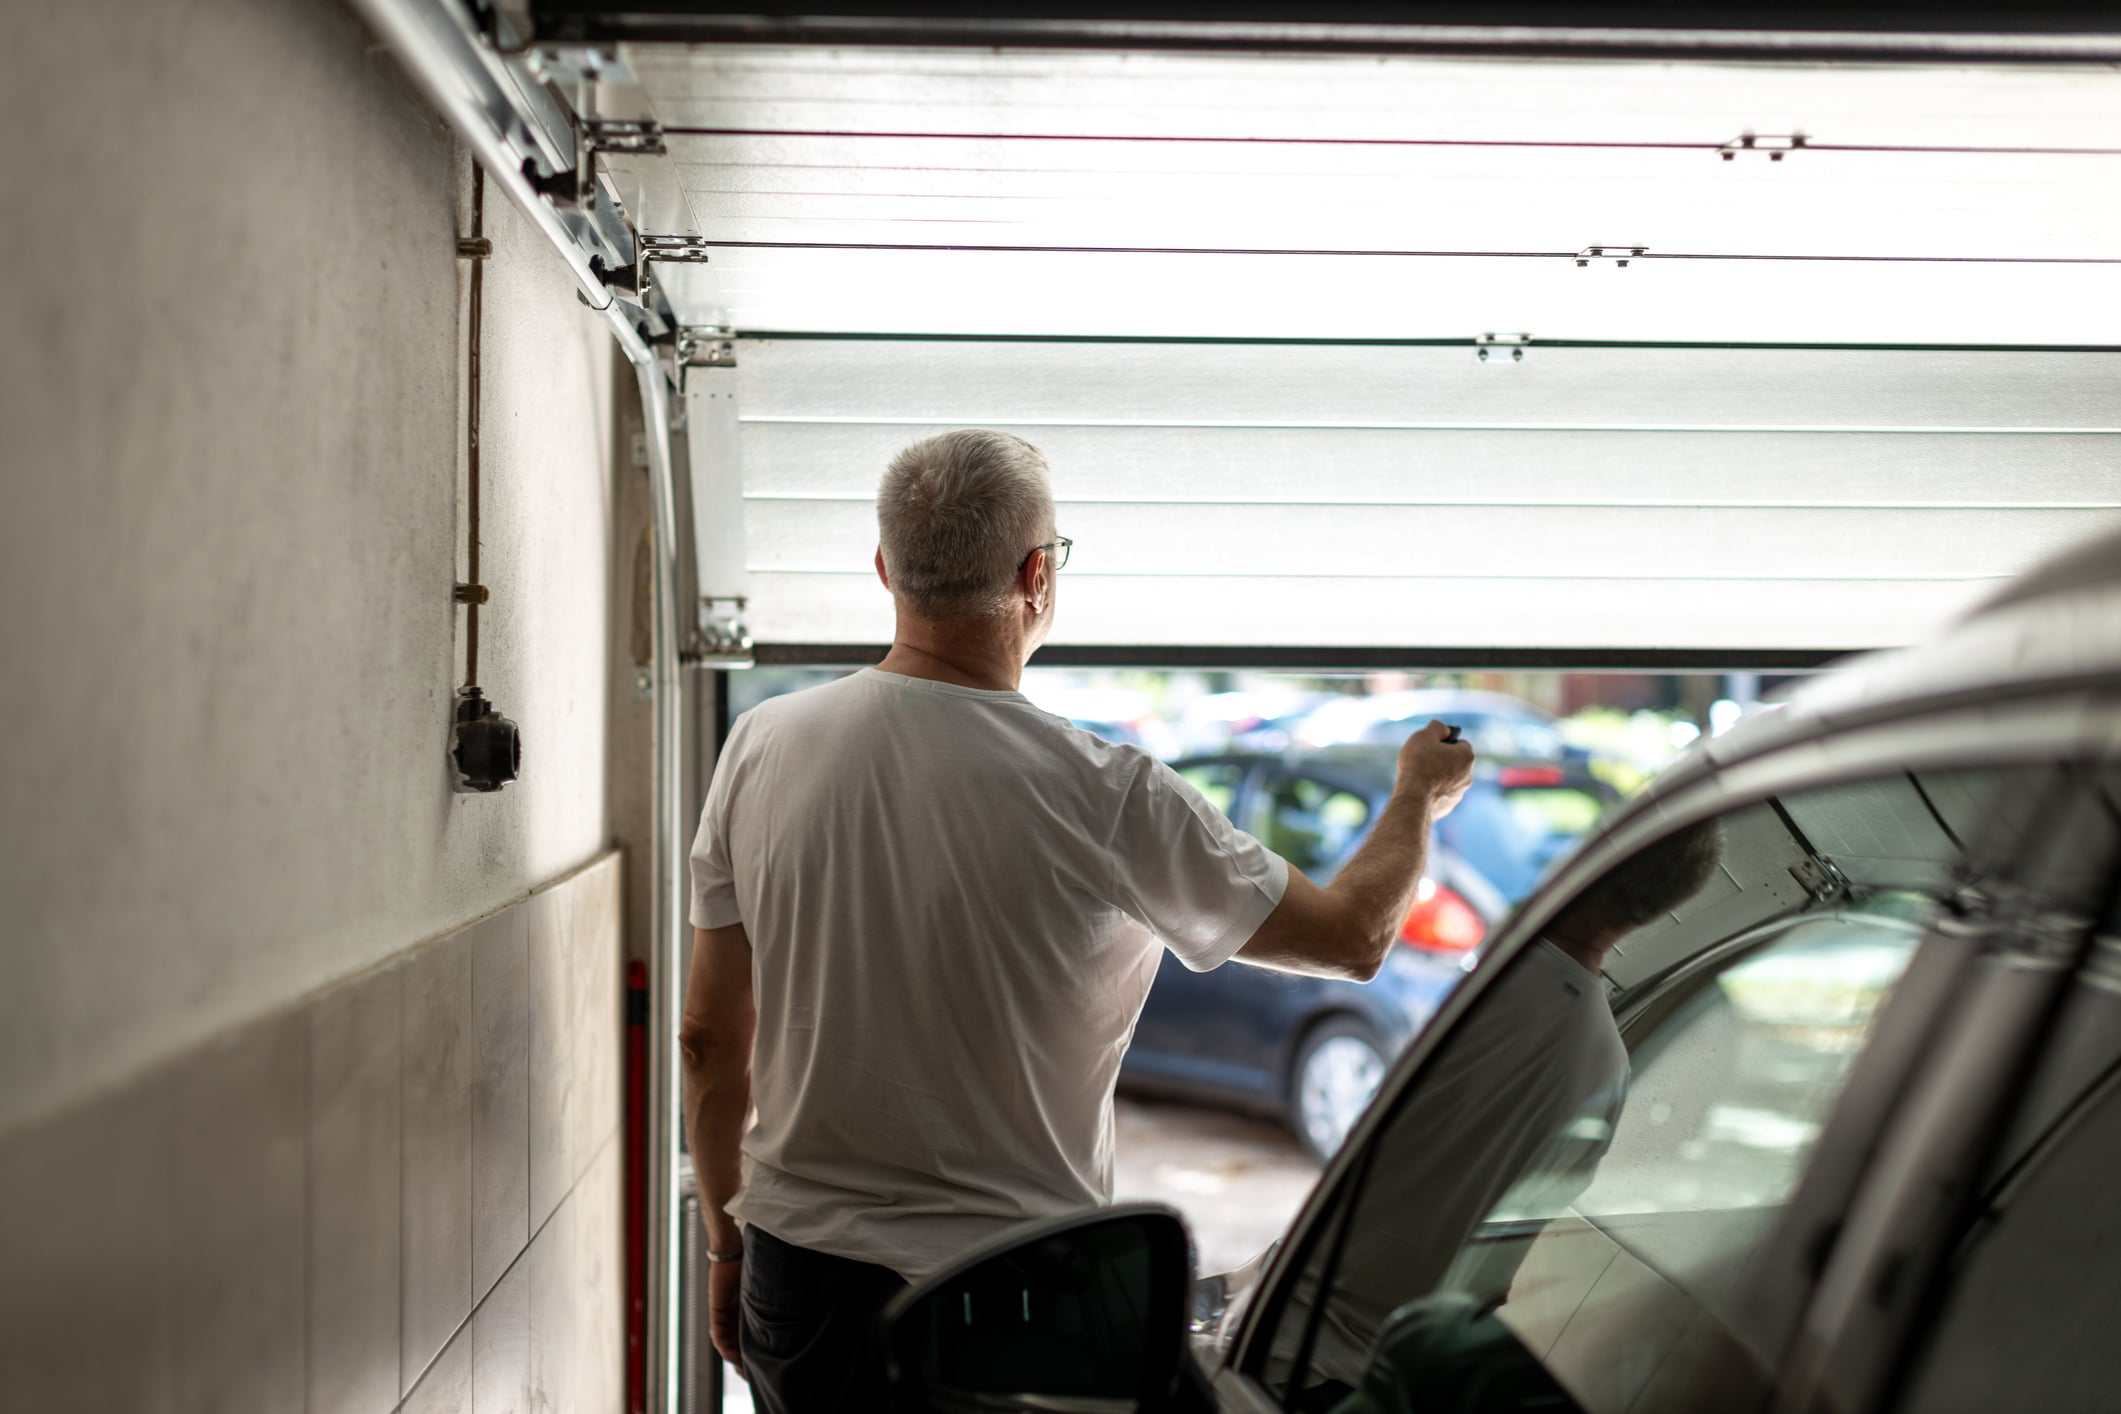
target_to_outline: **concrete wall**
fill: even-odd
[[[607,839],[604,751],[611,586],[610,344],[559,266],[504,200],[487,203],[496,248],[486,290],[484,569],[494,600],[483,616],[482,683],[526,734],[524,779],[493,798],[451,794],[444,755],[451,697],[462,670],[462,615],[448,597],[463,563],[463,271],[452,246],[467,205],[467,174],[453,145],[351,14],[329,0],[229,0],[145,8],[110,0],[53,7],[11,26],[3,99],[34,145],[35,198],[18,182],[7,219],[57,218],[48,271],[18,270],[10,300],[29,320],[0,341],[0,424],[8,429],[7,513],[0,520],[0,602],[7,606],[0,693],[9,782],[0,797],[8,986],[0,989],[0,1131],[291,997],[376,963],[596,856]]]
[[[0,110],[11,133],[0,235],[12,276],[0,346],[0,741],[0,1325],[37,1303],[41,1215],[101,1162],[126,1163],[122,1115],[137,1108],[141,1159],[181,1206],[125,1231],[175,1249],[134,1253],[135,1278],[160,1280],[164,1314],[206,1311],[207,1330],[157,1324],[166,1364],[108,1408],[242,1408],[392,1408],[485,1292],[472,1273],[420,1316],[393,1308],[388,1368],[327,1346],[309,1283],[345,1255],[310,1229],[340,1146],[368,1143],[358,1129],[316,1147],[306,1136],[337,1047],[401,1086],[372,1115],[411,1136],[425,1095],[410,1049],[348,1041],[349,1028],[397,1025],[408,1048],[427,989],[402,982],[473,919],[517,917],[535,891],[603,857],[614,837],[611,730],[631,699],[629,654],[614,638],[632,547],[614,526],[613,350],[561,268],[504,200],[487,202],[484,549],[481,684],[525,732],[523,780],[495,797],[452,794],[444,754],[464,635],[450,589],[463,572],[465,272],[453,244],[468,222],[469,165],[358,19],[334,0],[69,1],[14,13],[0,61]],[[599,1088],[564,1156],[528,1127],[522,1158],[549,1225],[578,1178],[594,1182],[576,1236],[586,1252],[616,1233],[615,1096]],[[554,995],[596,999],[555,1045],[617,1053],[617,924],[574,916],[556,936]],[[399,1157],[394,1225],[361,1232],[412,1257],[455,1198]],[[68,1279],[83,1322],[128,1281],[128,1261],[104,1249]],[[274,1272],[219,1270],[230,1244],[297,1255]],[[542,1228],[531,1205],[514,1251],[487,1250],[478,1276],[496,1283]],[[262,1236],[236,1194],[286,1199]],[[22,1350],[0,1357],[0,1402],[14,1408]],[[546,1316],[603,1330],[604,1305],[570,1314],[558,1304]],[[256,1093],[255,1124],[212,1098]],[[387,1022],[374,988],[404,997],[404,1015]],[[299,1371],[218,1388],[224,1374]],[[352,1384],[331,1373],[341,1358],[362,1365]]]

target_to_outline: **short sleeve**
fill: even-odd
[[[1288,866],[1282,858],[1237,827],[1171,768],[1143,753],[1127,782],[1111,847],[1115,904],[1147,925],[1188,968],[1202,972],[1220,965],[1236,953],[1280,902],[1287,885]]]
[[[745,720],[740,719],[724,744],[709,789],[690,856],[691,893],[690,922],[695,929],[728,927],[743,922],[738,901],[728,826],[735,783],[744,771]]]

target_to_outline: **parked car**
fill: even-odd
[[[888,1315],[894,1377],[910,1408],[1086,1408],[1201,1411],[1572,1410],[1600,1414],[1787,1409],[1862,1414],[2114,1408],[2120,1384],[2120,1204],[2112,1200],[2121,1133],[2121,536],[2035,574],[1928,646],[1862,661],[1683,757],[1624,808],[1480,946],[1472,972],[1407,1051],[1255,1281],[1192,1283],[1177,1215],[1151,1207],[1081,1215],[1000,1242],[906,1294]],[[1720,866],[1688,901],[1626,937],[1604,961],[1604,985],[1627,1058],[1624,1086],[1560,1126],[1534,1156],[1497,1170],[1482,1145],[1513,1122],[1507,1095],[1480,1119],[1438,1132],[1483,1026],[1515,983],[1553,965],[1543,931],[1687,825],[1721,822]],[[1461,1179],[1504,1194],[1476,1217],[1457,1215],[1439,1197]],[[1510,1057],[1537,1072],[1549,1037],[1530,1035]]]
[[[1373,1094],[1387,1067],[1456,983],[1466,953],[1566,848],[1591,827],[1614,793],[1587,773],[1546,762],[1481,761],[1465,798],[1433,831],[1428,871],[1395,950],[1378,977],[1368,984],[1295,976],[1237,964],[1198,974],[1166,955],[1123,1064],[1121,1081],[1134,1089],[1249,1109],[1286,1121],[1314,1156],[1329,1157]],[[1318,882],[1328,881],[1360,844],[1390,796],[1396,772],[1396,747],[1346,746],[1310,752],[1228,754],[1179,760],[1173,767],[1236,822]]]
[[[1293,729],[1292,744],[1311,748],[1359,741],[1397,746],[1433,718],[1453,722],[1481,755],[1546,760],[1585,759],[1588,754],[1566,747],[1557,717],[1519,698],[1492,691],[1455,688],[1421,688],[1364,696],[1342,696],[1318,705]]]

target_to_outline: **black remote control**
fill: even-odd
[[[1442,740],[1444,744],[1456,744],[1462,741],[1461,728],[1456,724],[1445,724],[1447,728],[1446,734]]]

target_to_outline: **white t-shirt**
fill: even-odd
[[[692,854],[694,926],[744,925],[751,945],[758,1026],[752,1082],[759,1120],[744,1143],[744,1185],[730,1212],[790,1243],[919,1275],[1008,1226],[1110,1200],[1115,1075],[1165,946],[1196,971],[1220,966],[1242,946],[1282,898],[1288,865],[1234,825],[1170,769],[1139,749],[1106,743],[1010,692],[979,690],[871,670],[759,705],[735,724],[716,770]]]

